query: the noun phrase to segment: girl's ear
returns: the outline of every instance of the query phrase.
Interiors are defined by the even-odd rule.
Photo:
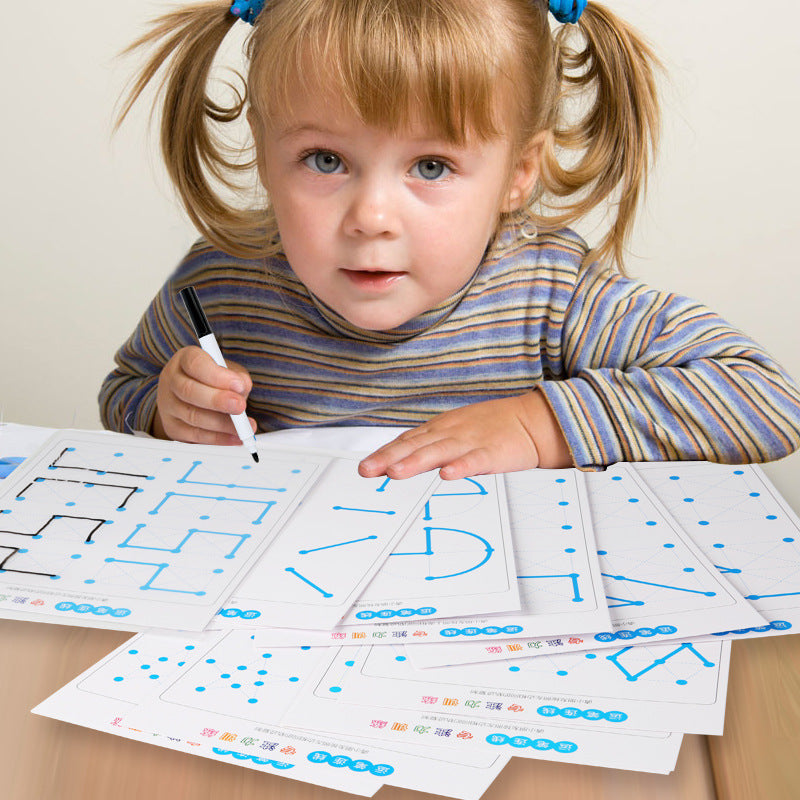
[[[532,193],[540,174],[541,155],[546,139],[550,135],[549,131],[541,131],[522,149],[513,168],[505,198],[501,209],[502,213],[511,213],[517,210],[525,203]]]

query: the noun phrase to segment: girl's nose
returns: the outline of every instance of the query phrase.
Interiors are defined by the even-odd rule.
[[[364,178],[353,184],[344,223],[346,233],[351,236],[380,237],[392,237],[398,233],[398,221],[396,205],[390,188],[380,178]]]

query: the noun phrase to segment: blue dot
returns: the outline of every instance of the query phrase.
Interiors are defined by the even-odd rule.
[[[713,547],[719,549],[724,548],[724,544],[720,543],[715,543],[714,545],[713,543]]]
[[[355,663],[355,661],[351,660],[349,660],[345,662],[345,665],[349,667],[353,666]]]
[[[658,523],[657,522],[652,520],[649,520],[645,522],[645,525],[650,526],[654,526]]]
[[[210,664],[216,663],[214,662],[217,661],[213,658],[208,658],[210,659],[206,659],[205,663]]]
[[[572,525],[566,524],[564,525],[562,525],[561,528],[563,530],[570,530],[574,527]]]
[[[223,679],[226,679],[231,677],[232,676],[228,673],[224,673],[219,676]]]
[[[160,656],[158,660],[161,662],[165,662],[169,659],[166,657],[162,656],[161,658]]]
[[[592,653],[588,653],[585,657],[588,659],[594,659],[597,657],[596,654]]]
[[[192,645],[188,645],[184,647],[186,648],[185,649],[189,651],[190,651],[196,648]],[[165,564],[164,566],[166,567],[170,565]]]
[[[257,673],[259,675],[264,675],[268,674],[268,671],[266,670],[258,670]]]
[[[146,664],[139,667],[143,670],[147,670],[150,668],[150,664]]]
[[[238,667],[237,665],[237,670],[243,671],[247,669],[248,668],[244,665],[239,665]]]
[[[684,498],[684,502],[689,503],[690,503],[694,502],[694,498]]]
[[[675,545],[671,543],[666,543],[662,546],[665,547],[663,548],[670,549],[674,548]]]
[[[306,651],[311,649],[311,647],[309,646],[301,646],[301,650],[302,650]]]
[[[510,668],[509,666],[509,671],[516,672],[520,671],[520,668],[517,666],[511,666]]]
[[[247,470],[251,469],[251,466],[249,465],[243,465],[242,468],[243,470]]]
[[[690,573],[695,571],[695,569],[691,567],[687,567],[683,568],[684,573],[685,572]]]
[[[745,471],[741,470],[735,470],[733,474],[738,475],[743,475]]]
[[[159,678],[160,677],[156,674],[151,674],[149,677],[149,678],[154,680]]]
[[[698,524],[702,526],[706,526],[710,524],[709,521],[704,520],[700,520],[699,522],[698,520]]]
[[[331,686],[329,689],[330,693],[331,692],[337,693],[341,691],[341,687],[335,686]]]
[[[114,457],[122,457],[124,454],[121,452],[117,452],[119,453],[113,453]]]
[[[221,574],[225,571],[223,569],[219,568],[215,569],[213,571],[214,574]]]
[[[687,681],[683,679],[679,679],[675,681],[677,685],[686,685],[687,683]]]
[[[597,555],[606,555],[607,553],[607,551],[603,550],[598,550],[597,553]]]
[[[776,520],[778,516],[774,515],[767,515],[766,518],[768,520]]]
[[[241,684],[237,683],[232,683],[230,687],[236,689],[241,688]]]
[[[751,497],[759,497],[761,493],[757,492],[752,492],[748,494]]]
[[[200,692],[206,691],[205,690],[206,687],[200,686],[198,687],[196,687],[195,691]],[[166,460],[168,460],[167,458]]]
[[[558,670],[556,674],[560,676],[564,676],[568,674],[566,670]]]
[[[172,459],[169,457],[164,457],[166,458],[162,458],[162,462],[171,462]]]
[[[569,505],[569,502],[567,501],[559,501],[558,505],[561,506],[565,506]]]
[[[67,506],[75,506],[75,502],[74,501],[71,501],[64,504]]]
[[[564,552],[567,553],[575,553],[577,549],[573,548],[566,548]]]
[[[81,555],[77,554],[75,554],[70,557],[73,559],[80,559],[81,557]]]
[[[123,677],[115,677],[113,680],[116,682],[120,682],[123,681]]]
[[[94,584],[96,580],[92,579],[87,579],[83,582],[86,584]]]
[[[262,653],[262,658],[271,658],[273,654],[269,653],[264,653],[263,655]]]
[[[139,651],[135,649],[133,649],[128,651],[129,654],[134,655],[138,654]]]
[[[209,515],[200,515],[199,519],[203,520],[207,520],[211,518],[210,517]]]
[[[673,475],[669,477],[670,480],[675,481],[679,480],[680,478],[679,476]]]
[[[396,656],[395,659],[396,661],[401,662],[406,661],[406,657],[404,656]]]
[[[293,676],[289,678],[290,683],[291,682],[297,682],[299,681],[299,677]]]
[[[264,681],[255,681],[254,684],[256,686],[262,686],[264,685]]]
[[[794,542],[794,538],[790,537],[787,537],[783,539],[783,541],[789,543]]]
[[[254,704],[258,702],[257,699],[253,698],[249,698],[251,699],[248,699],[248,703],[253,704]]]
[[[612,479],[614,481],[620,481],[622,480],[621,476],[613,476]]]
[[[631,503],[638,503],[640,499],[636,498],[629,498],[628,502]]]

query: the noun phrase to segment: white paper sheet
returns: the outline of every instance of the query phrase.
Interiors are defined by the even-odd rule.
[[[724,578],[629,465],[617,465],[604,472],[586,476],[605,593],[612,621],[610,628],[599,631],[562,630],[562,635],[531,638],[504,639],[495,642],[409,647],[409,655],[418,667],[497,660],[560,652],[578,651],[627,643],[682,640],[726,627],[763,624],[760,615]],[[679,472],[682,465],[672,465]]]
[[[635,466],[637,471],[729,583],[746,598],[765,619],[766,624],[712,632],[717,637],[735,639],[795,633],[800,629],[800,520],[757,465],[725,465],[697,462],[682,464],[644,464]]]
[[[135,637],[34,709],[36,713],[124,735],[126,731],[153,731],[198,744],[205,755],[332,788],[364,794],[374,791],[376,781],[468,800],[477,800],[508,761],[508,754],[490,753],[477,758],[455,754],[448,750],[407,745],[390,746],[365,740],[347,740],[277,726],[274,721],[325,651],[292,649],[267,653],[256,651],[246,630],[191,635],[147,633]],[[167,744],[153,737],[154,744]]]

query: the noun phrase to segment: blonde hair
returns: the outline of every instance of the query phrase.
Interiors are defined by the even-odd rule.
[[[125,52],[158,46],[132,84],[116,123],[120,125],[145,88],[161,70],[161,148],[168,171],[189,216],[203,236],[226,253],[247,258],[271,255],[281,250],[277,227],[267,199],[262,208],[238,207],[221,198],[220,187],[236,191],[241,173],[252,172],[257,160],[230,151],[220,131],[250,108],[257,124],[288,111],[296,86],[332,85],[367,124],[398,130],[409,124],[412,115],[427,122],[446,139],[462,144],[469,135],[484,139],[508,134],[518,156],[541,131],[548,132],[542,151],[540,179],[522,211],[513,217],[533,221],[538,229],[553,230],[573,223],[605,201],[613,207],[611,226],[592,253],[595,258],[610,260],[622,270],[624,249],[646,180],[658,133],[659,116],[654,76],[656,58],[638,33],[605,8],[590,2],[577,25],[563,25],[552,34],[545,0],[269,0],[247,39],[247,87],[226,107],[208,94],[216,53],[236,18],[228,12],[228,3],[215,0],[166,13]]]

